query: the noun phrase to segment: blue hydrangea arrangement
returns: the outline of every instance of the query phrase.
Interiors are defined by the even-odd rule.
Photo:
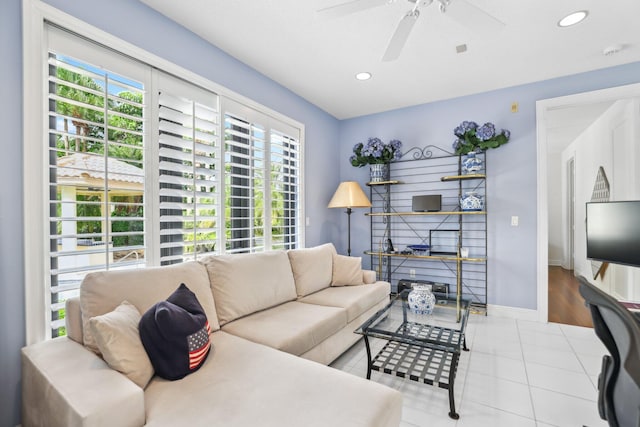
[[[394,160],[399,160],[403,154],[401,152],[402,142],[393,138],[389,143],[384,144],[380,138],[369,138],[366,144],[362,143],[357,143],[353,148],[354,153],[349,160],[352,166],[361,167],[370,164],[384,164],[389,163]]]
[[[454,133],[457,138],[453,144],[453,148],[456,155],[466,154],[472,151],[481,150],[485,150],[491,148],[496,148],[508,142],[510,138],[510,131],[503,129],[497,132],[494,124],[488,122],[481,126],[472,121],[464,121],[454,129]]]

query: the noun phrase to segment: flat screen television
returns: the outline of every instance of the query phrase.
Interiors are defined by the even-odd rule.
[[[587,258],[602,261],[633,266],[640,266],[640,200],[635,201],[593,202],[586,203],[586,236]]]

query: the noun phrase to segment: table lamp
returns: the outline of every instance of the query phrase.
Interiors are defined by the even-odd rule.
[[[371,204],[368,198],[358,183],[354,181],[347,181],[339,184],[339,185],[328,205],[329,208],[346,208],[346,212],[348,216],[348,244],[347,253],[350,257],[351,252],[350,241],[350,217],[352,212],[352,208],[362,208],[371,207]]]

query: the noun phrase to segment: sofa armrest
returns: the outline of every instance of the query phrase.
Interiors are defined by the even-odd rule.
[[[375,271],[371,270],[362,270],[363,274],[363,283],[366,284],[372,284],[376,282],[377,280],[377,275]]]
[[[67,335],[69,338],[78,343],[83,344],[83,330],[81,310],[79,297],[70,297],[65,302],[65,324]]]
[[[112,369],[97,355],[83,346],[65,337],[61,337],[22,348],[22,424],[26,426],[94,426],[114,425],[121,426],[143,426],[145,421],[144,391],[123,375]]]

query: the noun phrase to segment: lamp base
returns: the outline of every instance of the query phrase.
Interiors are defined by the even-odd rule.
[[[348,207],[346,211],[346,212],[348,216],[348,240],[347,255],[350,256],[351,256],[351,247],[350,230],[351,226],[350,221],[352,210],[352,209]]]

